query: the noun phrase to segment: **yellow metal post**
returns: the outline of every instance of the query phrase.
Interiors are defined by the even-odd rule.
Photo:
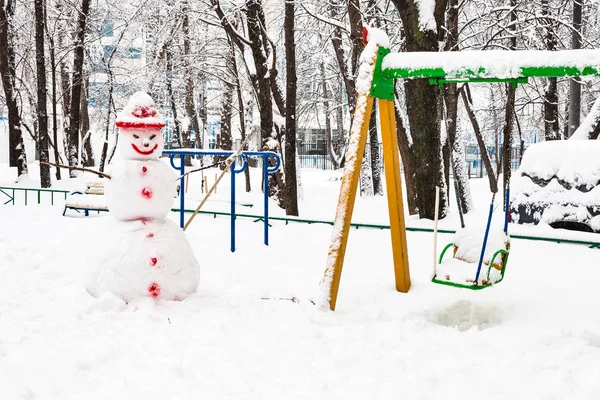
[[[333,232],[328,254],[328,260],[324,280],[322,284],[322,295],[327,298],[321,300],[321,306],[327,302],[330,309],[335,310],[339,286],[350,226],[356,195],[360,174],[360,170],[364,153],[374,98],[364,94],[358,94],[352,131],[346,156],[346,161],[335,218]]]
[[[396,288],[399,292],[407,293],[411,284],[410,277],[403,203],[400,169],[399,150],[396,131],[396,125],[394,109],[394,101],[378,99],[380,114],[384,164],[385,171],[391,234]]]

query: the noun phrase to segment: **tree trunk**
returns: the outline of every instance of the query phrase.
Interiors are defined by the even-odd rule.
[[[358,66],[358,60],[360,55],[364,48],[364,45],[362,41],[362,30],[363,24],[360,6],[360,0],[348,0],[348,17],[350,25],[351,55],[351,59],[352,77],[355,77]]]
[[[58,140],[57,101],[57,66],[55,58],[55,53],[54,42],[50,40],[49,46],[51,67],[52,93],[52,111],[53,133],[53,140],[54,144],[53,148],[54,152],[54,162],[59,164],[60,155],[59,153]],[[61,179],[61,168],[56,166],[56,179],[59,180]]]
[[[372,184],[373,184],[373,195],[383,196],[382,173],[382,167],[380,154],[380,150],[377,132],[377,114],[378,105],[374,103],[369,128],[370,156]]]
[[[433,188],[438,185],[445,192],[440,137],[440,122],[437,116],[439,89],[425,80],[413,80],[405,82],[406,101],[411,133],[413,137],[413,150],[415,158],[415,163],[420,166],[416,171],[416,179],[417,199],[420,218],[434,219],[435,209],[435,196]],[[436,0],[434,7],[434,12],[436,31],[420,25],[418,8],[416,0],[392,0],[400,16],[403,25],[406,51],[425,51],[434,52],[438,51],[440,39],[444,30],[440,29],[443,23],[446,5],[446,0]],[[440,200],[439,217],[445,217],[447,209],[447,203],[444,195]]]
[[[418,213],[418,208],[416,190],[416,169],[414,156],[411,145],[409,142],[408,135],[398,108],[398,104],[394,107],[396,123],[396,132],[398,140],[400,154],[404,172],[404,177],[406,189],[406,193],[409,215],[414,215]],[[396,91],[396,98],[398,98],[398,91]]]
[[[165,52],[166,68],[166,82],[167,96],[172,115],[173,122],[172,124],[173,134],[172,136],[174,140],[176,140],[179,146],[183,147],[180,122],[178,116],[176,102],[172,84],[173,78],[173,70],[172,55],[170,47],[172,44],[171,42],[167,47]]]
[[[470,90],[468,84],[465,84],[460,91],[461,97],[474,131],[481,157],[482,162],[485,168],[488,177],[490,189],[492,193],[496,193],[498,190],[497,181],[483,138],[480,127],[473,110]]]
[[[9,137],[9,165],[12,167],[17,167],[17,177],[28,174],[28,169],[26,155],[21,128],[21,116],[17,99],[16,76],[15,51],[13,37],[12,26],[15,7],[15,0],[0,0],[0,72],[5,95],[5,99],[8,111]]]
[[[222,96],[221,109],[221,126],[217,144],[217,148],[224,150],[231,150],[233,144],[231,128],[232,120],[233,98],[234,86],[230,83],[234,79],[232,75],[233,67],[233,54],[230,50],[226,56],[225,65],[226,74],[225,75],[224,92]],[[222,169],[226,166],[222,163]],[[224,157],[223,160],[227,157]]]
[[[444,100],[446,112],[446,130],[450,151],[450,156],[454,178],[458,191],[457,195],[461,212],[464,214],[468,213],[472,208],[472,202],[469,182],[469,178],[465,163],[464,144],[462,140],[457,140],[458,100],[459,92],[458,94],[457,83],[444,85]],[[446,25],[447,35],[445,51],[458,51],[458,40],[459,0],[450,0],[448,7]],[[450,187],[449,180],[448,187]]]
[[[42,188],[48,188],[52,185],[50,170],[50,166],[42,163],[49,161],[47,99],[47,90],[44,37],[45,25],[45,5],[43,0],[34,0],[35,14],[35,28],[36,50],[37,99],[38,138],[37,142],[40,164],[40,182]]]
[[[206,77],[202,77],[200,80],[200,86],[198,116],[198,120],[201,121],[200,131],[196,138],[196,146],[199,148],[209,148],[208,143],[204,142],[205,138],[204,137],[208,132],[208,117],[206,95]]]
[[[327,84],[325,73],[325,67],[324,60],[319,61],[319,69],[321,81],[321,87],[323,99],[323,107],[325,111],[325,141],[326,151],[328,152],[330,160],[335,169],[336,162],[335,154],[332,153],[332,132],[330,110],[330,101],[329,103],[330,96]]]
[[[268,75],[269,70],[267,64],[267,58],[264,50],[263,37],[263,28],[267,29],[261,22],[263,13],[261,0],[248,0],[246,6],[248,37],[252,54],[256,73],[251,79],[255,84],[259,112],[261,121],[260,122],[262,149],[272,151],[278,151],[280,145],[273,137],[273,115],[271,85]],[[282,187],[283,181],[280,170],[275,173],[270,175],[269,196],[274,198],[278,203],[281,208],[285,208],[284,192]],[[274,160],[269,160],[270,165],[274,165]]]
[[[508,83],[508,91],[505,120],[505,126],[503,132],[502,160],[503,182],[503,193],[506,193],[506,190],[509,185],[511,176],[512,166],[512,149],[514,126],[514,121],[513,117],[515,112],[515,95],[516,89],[512,84]],[[505,202],[506,201],[505,196],[503,196]]]
[[[183,55],[185,63],[185,78],[186,82],[185,105],[186,115],[190,121],[186,134],[188,146],[191,146],[191,130],[194,130],[196,137],[196,143],[198,143],[198,136],[201,135],[198,117],[196,110],[194,99],[194,72],[190,61],[191,59],[191,45],[192,41],[190,33],[189,18],[190,11],[189,6],[189,1],[185,0],[184,4],[182,25],[183,37]]]
[[[184,0],[182,7],[182,24],[183,46],[183,60],[185,83],[185,109],[188,120],[185,131],[181,131],[182,139],[182,146],[185,148],[191,148],[191,132],[194,125],[194,116],[195,112],[194,105],[194,86],[191,63],[190,64],[191,50],[191,46],[189,20],[189,15],[190,11],[188,2]],[[189,156],[185,156],[185,166],[192,166],[191,157]]]
[[[569,112],[568,116],[569,120],[569,127],[568,136],[570,137],[580,125],[581,99],[581,82],[580,78],[573,78],[570,80],[569,103]],[[573,30],[571,33],[571,49],[581,49],[582,18],[582,8],[583,0],[573,0]]]
[[[347,64],[348,64],[343,47],[342,36],[342,31],[340,27],[334,26],[331,38],[332,46],[334,50],[338,67],[342,76],[346,93],[350,115],[352,115],[354,111],[356,98],[354,75],[349,73]],[[342,0],[332,0],[330,3],[330,14],[333,19],[339,19],[340,10],[339,9],[342,5]]]
[[[82,94],[80,104],[82,125],[81,126],[81,132],[80,139],[83,140],[84,152],[84,166],[95,166],[95,162],[91,142],[90,124],[88,104],[89,94],[89,76],[86,76],[83,81],[82,90]]]
[[[246,138],[246,131],[247,127],[245,119],[245,107],[239,78],[239,74],[236,59],[235,50],[235,46],[230,42],[232,56],[233,68],[233,73],[235,81],[238,106],[238,112],[241,134],[241,139],[243,143]],[[250,171],[250,160],[248,159],[248,164],[244,171],[245,181],[245,186],[246,192],[251,192]]]
[[[295,3],[291,1],[286,1],[285,6],[284,29],[285,49],[286,71],[286,111],[285,116],[286,120],[284,156],[285,156],[285,183],[286,215],[299,216],[298,204],[296,158],[296,86],[297,82],[296,69],[295,28]]]
[[[107,161],[108,153],[109,136],[110,132],[111,124],[111,116],[113,109],[114,76],[112,69],[109,61],[106,68],[108,79],[108,102],[106,123],[105,130],[105,135],[103,143],[99,167],[99,172],[104,172]]]
[[[544,122],[545,138],[547,141],[560,139],[559,128],[558,97],[557,78],[547,78],[547,84],[544,95]],[[546,45],[547,50],[554,51],[557,49],[558,41],[555,30],[555,24],[550,17],[549,0],[542,0],[541,5],[541,10],[542,16],[548,17],[543,19]]]
[[[507,93],[507,103],[506,107],[504,131],[503,132],[502,160],[503,168],[503,193],[505,193],[510,183],[512,168],[512,149],[514,126],[515,102],[516,84],[507,83],[508,88]],[[511,13],[511,22],[509,30],[512,34],[510,41],[510,50],[516,50],[516,37],[514,32],[516,31],[517,16],[515,11],[514,11],[517,5],[517,0],[511,0],[511,6],[513,10]],[[503,196],[504,202],[504,208],[508,207],[505,196]]]
[[[69,118],[67,134],[68,152],[68,161],[71,166],[77,165],[78,159],[79,136],[80,124],[80,101],[82,90],[82,76],[84,60],[84,41],[86,30],[86,24],[90,6],[90,0],[82,0],[81,8],[78,19],[74,47],[75,47],[73,65],[73,72],[71,86],[71,98]],[[74,170],[72,170],[69,176],[75,177]]]

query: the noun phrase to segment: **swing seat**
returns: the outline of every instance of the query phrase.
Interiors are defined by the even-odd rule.
[[[495,285],[503,280],[510,248],[510,237],[502,232],[491,236],[484,255],[480,273],[477,282],[475,282],[481,250],[481,241],[480,230],[472,231],[462,230],[457,232],[454,241],[445,246],[440,255],[435,276],[431,279],[434,283],[475,290],[479,290]],[[452,258],[444,259],[444,255],[452,248]]]

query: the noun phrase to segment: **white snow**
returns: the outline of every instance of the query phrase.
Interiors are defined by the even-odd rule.
[[[289,223],[271,220],[270,246],[262,245],[262,227],[251,219],[237,219],[237,252],[229,252],[229,218],[199,215],[185,233],[204,269],[197,293],[179,302],[141,298],[128,303],[108,293],[95,299],[84,290],[91,260],[102,258],[113,244],[113,224],[111,217],[63,218],[61,206],[0,206],[0,399],[191,399],[387,399],[398,397],[426,400],[530,399],[534,400],[595,399],[600,391],[600,318],[598,314],[599,248],[513,239],[505,280],[479,293],[430,283],[431,233],[407,232],[412,288],[406,295],[394,291],[390,230],[351,229],[336,313],[322,313],[310,302],[318,293],[331,233],[331,225]],[[305,197],[302,218],[332,219],[339,190],[339,172],[303,170]],[[387,224],[386,197],[356,199],[355,221]],[[490,192],[484,179],[471,180],[477,212],[467,216],[467,226],[484,219]],[[513,233],[561,234],[544,227],[510,226]],[[201,199],[200,174],[191,174],[189,199]],[[239,199],[261,201],[260,190],[245,194],[243,178],[238,180]],[[457,228],[457,213],[439,222],[442,229]],[[408,226],[431,227],[431,221],[407,218]],[[260,189],[261,169],[252,169],[252,187]],[[15,172],[0,166],[0,183],[4,184]],[[590,234],[562,231],[566,237],[595,237]],[[229,203],[206,204],[212,210],[228,209]],[[215,196],[228,199],[228,185],[223,185]],[[439,242],[451,241],[451,235],[442,235]],[[273,216],[283,213],[271,206]],[[300,302],[276,299],[295,297]]]
[[[392,53],[386,56],[382,63],[382,70],[395,69],[406,69],[410,70],[443,68],[447,78],[468,77],[483,77],[514,78],[522,76],[521,67],[575,67],[580,69],[589,66],[600,70],[600,50],[592,49],[583,50],[543,51],[508,51],[494,50],[450,52],[426,52]]]
[[[600,141],[577,141],[549,141],[537,143],[528,147],[524,155],[519,169],[519,173],[545,180],[555,177],[572,186],[583,186],[590,190],[600,182]]]
[[[415,3],[417,6],[419,14],[419,29],[424,32],[428,30],[432,31],[437,32],[437,26],[435,20],[434,13],[436,0],[415,0]]]
[[[521,223],[538,222],[542,224],[550,224],[561,221],[577,222],[589,225],[594,231],[600,231],[600,187],[600,141],[580,140],[550,141],[538,143],[530,146],[525,153],[519,171],[511,181],[512,189],[511,193],[513,213]]]

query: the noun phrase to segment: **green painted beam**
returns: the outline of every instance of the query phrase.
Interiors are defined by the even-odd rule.
[[[417,52],[391,53],[388,48],[379,47],[370,95],[382,99],[393,100],[394,79],[429,79],[430,83],[441,86],[447,83],[462,82],[510,82],[515,85],[527,82],[528,78],[541,77],[557,77],[600,76],[600,50],[566,50],[553,52],[545,51],[488,51],[440,52],[421,53]],[[471,56],[475,54],[480,57],[475,61],[474,57],[462,57],[463,54]]]

